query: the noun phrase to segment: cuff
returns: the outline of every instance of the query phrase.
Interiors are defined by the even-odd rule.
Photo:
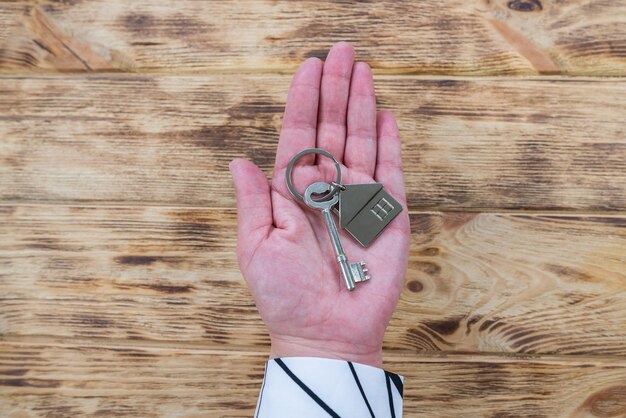
[[[296,417],[304,418],[331,417],[390,417],[397,418],[402,416],[403,390],[403,376],[373,367],[341,360],[303,357],[273,358],[266,363],[264,380],[257,406],[255,418],[266,418]]]

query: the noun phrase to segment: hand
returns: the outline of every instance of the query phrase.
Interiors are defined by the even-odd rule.
[[[231,169],[237,197],[238,217],[238,258],[240,267],[271,337],[271,357],[308,356],[344,359],[381,368],[383,336],[402,289],[408,260],[409,222],[404,189],[398,128],[390,112],[377,113],[372,74],[368,65],[360,61],[353,65],[354,51],[349,43],[337,43],[330,51],[325,63],[315,58],[306,59],[295,75],[289,91],[271,186],[260,169],[247,160],[233,160]],[[341,164],[344,184],[380,182],[405,207],[368,249],[363,248],[342,230],[341,240],[350,262],[365,260],[372,279],[349,291],[345,288],[321,212],[311,209],[293,199],[286,186],[285,171],[289,160],[302,149],[316,147],[328,150]],[[318,165],[313,165],[315,157],[311,155],[302,158],[294,168],[292,175],[295,187],[300,193],[314,181],[334,181],[336,174],[332,161],[320,155]]]

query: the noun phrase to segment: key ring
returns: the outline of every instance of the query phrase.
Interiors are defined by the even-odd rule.
[[[300,202],[304,202],[303,195],[297,192],[293,185],[291,177],[293,167],[298,159],[306,155],[313,154],[319,154],[329,158],[334,162],[337,173],[337,177],[333,184],[333,188],[329,194],[324,198],[326,199],[333,196],[335,194],[341,189],[341,171],[339,163],[331,153],[319,148],[312,148],[310,149],[305,149],[294,156],[289,163],[286,170],[286,182],[289,190],[293,197]]]

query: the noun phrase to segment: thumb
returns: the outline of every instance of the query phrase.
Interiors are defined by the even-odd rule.
[[[253,163],[244,159],[234,159],[229,165],[235,189],[237,201],[238,235],[238,253],[240,265],[247,265],[249,258],[257,247],[268,235],[273,225],[272,207],[269,183],[263,172]]]

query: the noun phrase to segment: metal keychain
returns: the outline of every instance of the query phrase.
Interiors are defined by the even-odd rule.
[[[336,180],[332,182],[333,186],[332,190],[323,198],[328,199],[340,191],[343,186],[341,183],[342,175],[340,165],[333,155],[329,153],[329,152],[319,148],[312,148],[310,149],[305,149],[294,156],[289,163],[286,170],[286,180],[287,186],[292,196],[297,200],[304,203],[304,197],[295,190],[292,181],[292,171],[295,164],[299,159],[306,155],[313,154],[317,154],[325,156],[333,161],[337,174]]]
[[[350,233],[356,241],[367,248],[403,209],[401,204],[386,191],[381,183],[353,184],[341,185],[341,170],[339,162],[327,151],[317,148],[302,150],[292,158],[287,167],[286,174],[287,185],[290,192],[298,201],[303,202],[303,196],[297,192],[293,186],[291,176],[293,167],[299,158],[311,154],[319,154],[329,158],[334,162],[337,173],[337,179],[331,183],[332,187],[328,194],[320,200],[330,200],[334,195],[339,194],[338,206],[331,209],[338,215],[340,227]]]

